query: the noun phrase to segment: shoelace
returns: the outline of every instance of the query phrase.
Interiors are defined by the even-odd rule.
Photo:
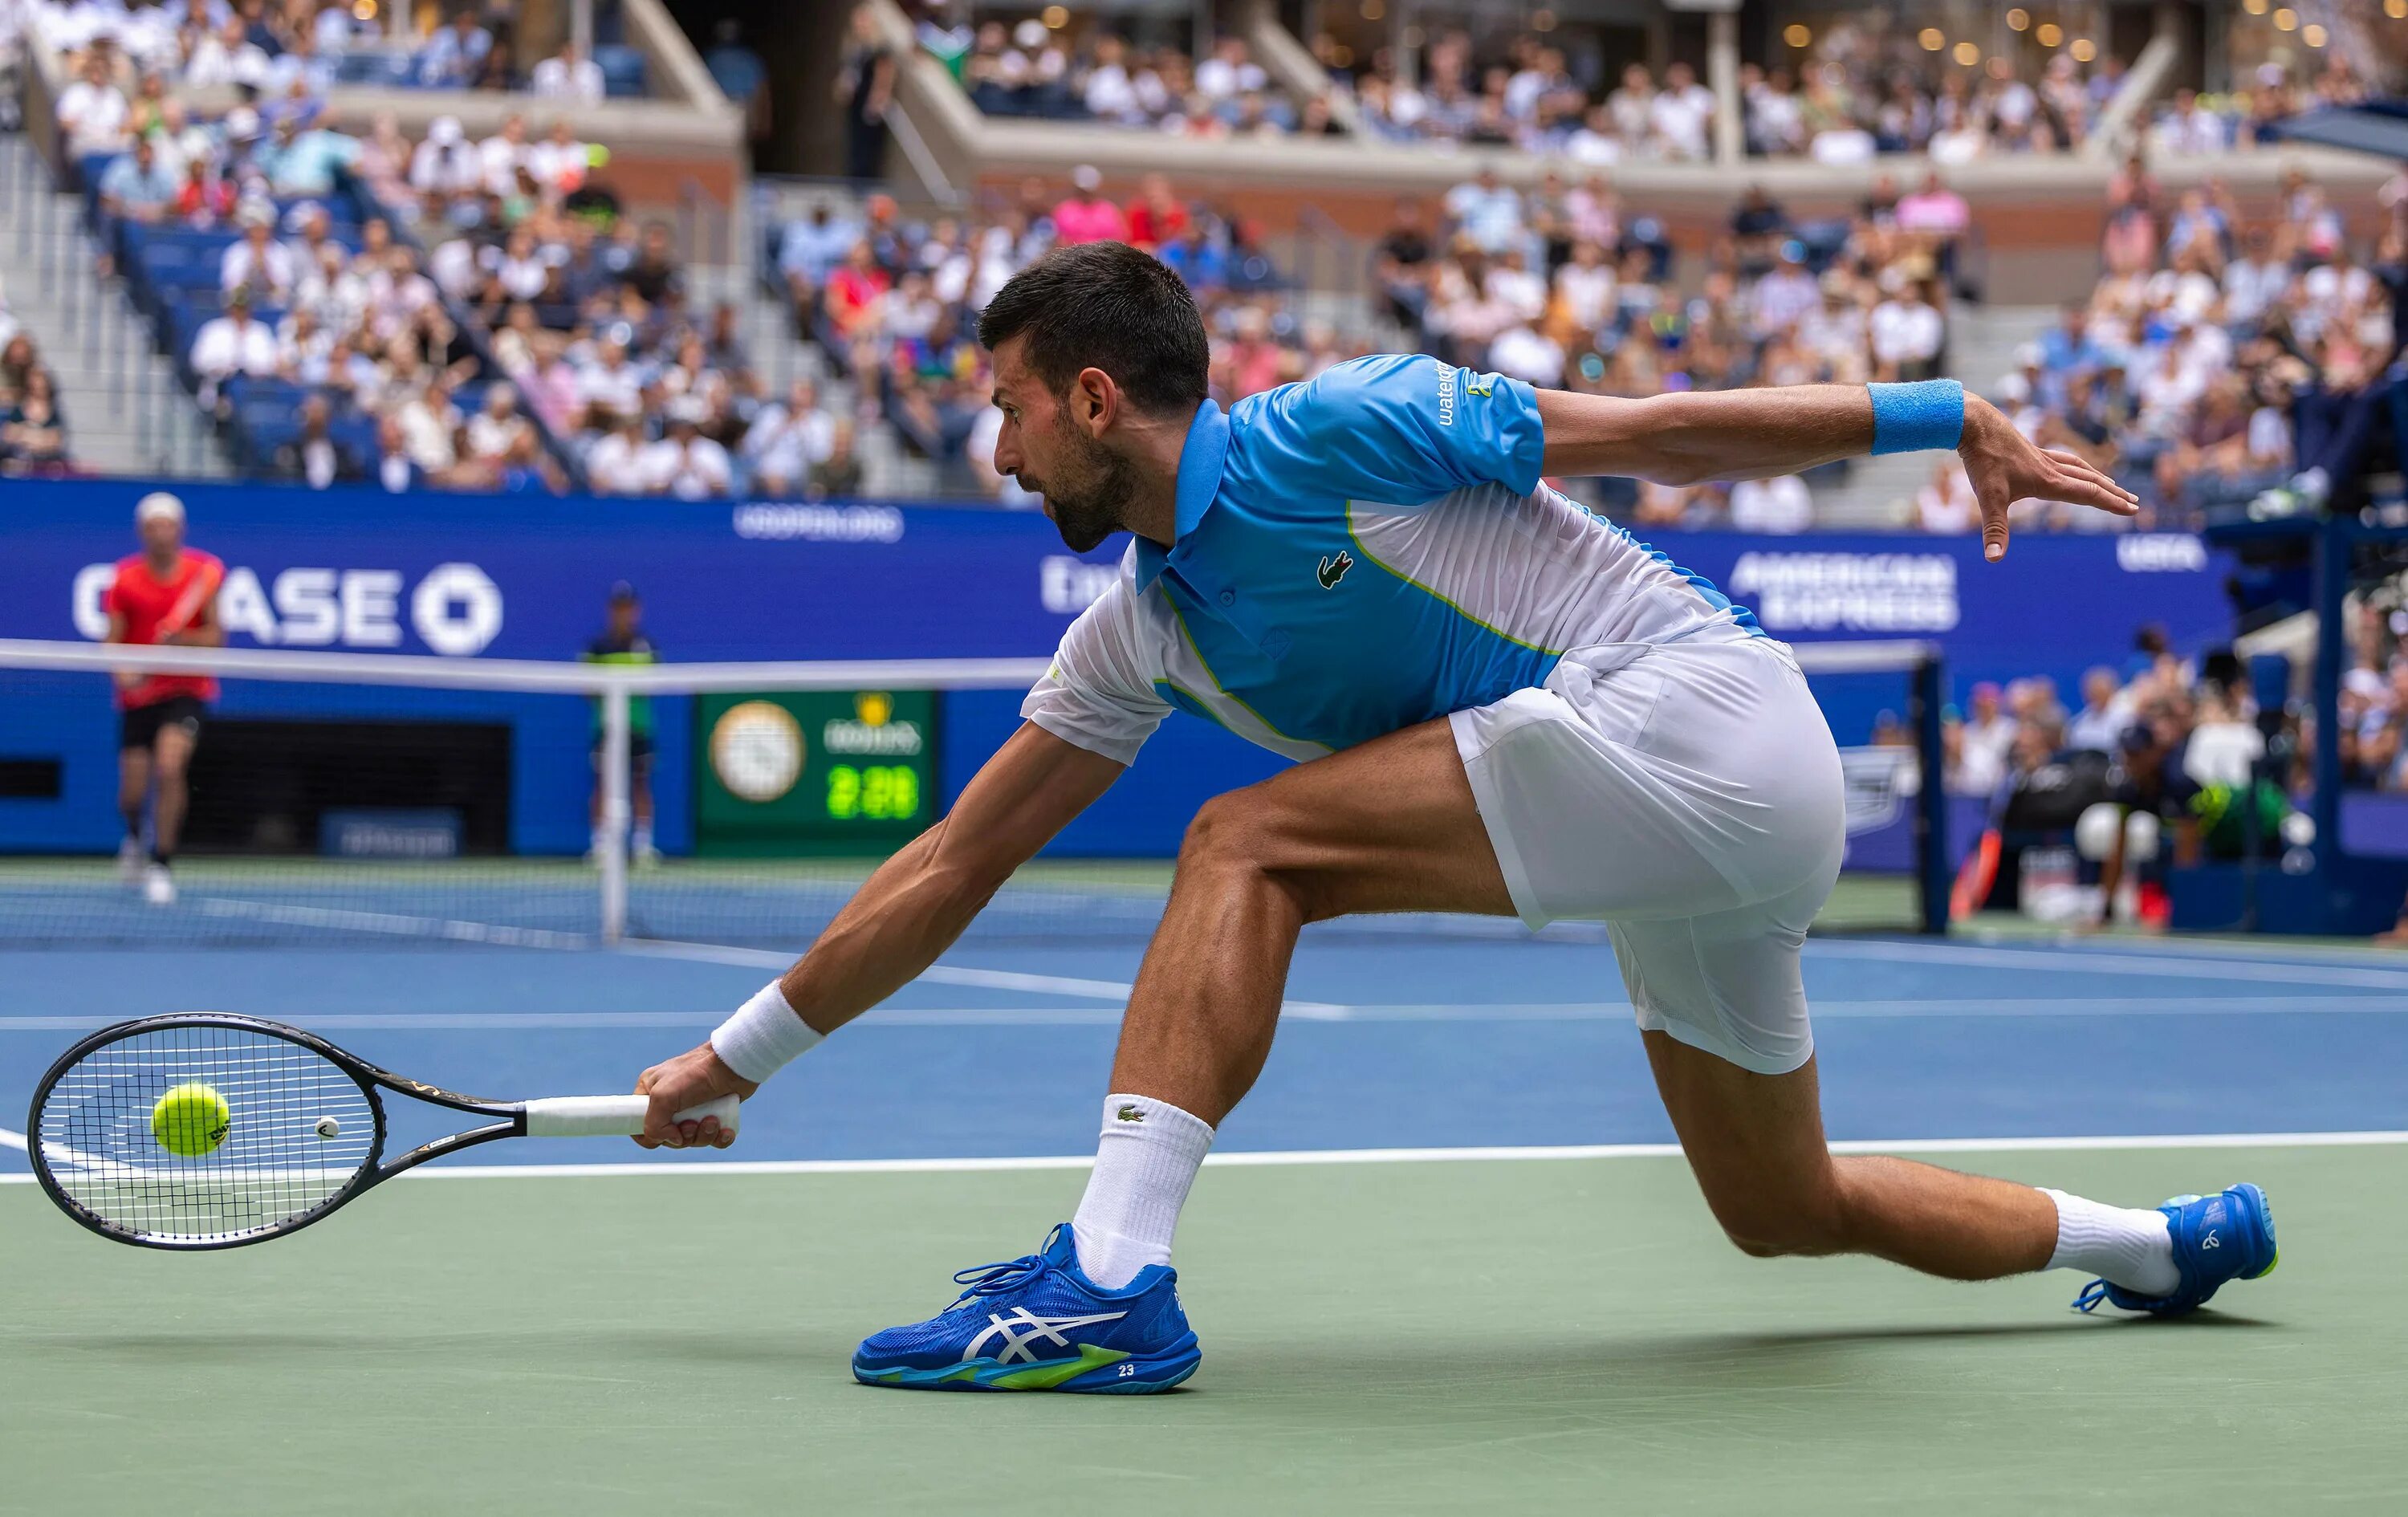
[[[1054,1233],[1048,1235],[1045,1250],[1011,1260],[988,1264],[956,1272],[952,1280],[965,1288],[953,1304],[954,1308],[974,1298],[1011,1293],[1060,1267],[1048,1255],[1061,1228],[1058,1224]]]
[[[2073,1309],[2086,1313],[2093,1312],[2099,1304],[2107,1298],[2108,1283],[2102,1279],[2095,1279],[2085,1286],[2071,1304]]]

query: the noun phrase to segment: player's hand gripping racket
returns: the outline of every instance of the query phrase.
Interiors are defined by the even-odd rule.
[[[503,1138],[635,1136],[643,1130],[649,1098],[635,1095],[553,1097],[516,1102],[480,1100],[394,1075],[301,1030],[250,1017],[178,1013],[119,1023],[95,1032],[65,1051],[36,1085],[28,1123],[29,1152],[39,1184],[71,1217],[104,1237],[130,1244],[178,1250],[224,1249],[285,1236],[322,1218],[379,1183],[442,1155]],[[384,1090],[493,1121],[426,1143],[386,1163]],[[730,1134],[738,1128],[738,1098],[729,1095],[678,1114],[680,1122],[715,1119]]]

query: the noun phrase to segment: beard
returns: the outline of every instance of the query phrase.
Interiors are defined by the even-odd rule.
[[[1060,451],[1051,481],[1036,481],[1022,476],[1020,484],[1043,495],[1047,510],[1066,545],[1078,553],[1089,551],[1123,527],[1121,512],[1138,489],[1137,470],[1128,460],[1084,435],[1064,426],[1056,431]]]

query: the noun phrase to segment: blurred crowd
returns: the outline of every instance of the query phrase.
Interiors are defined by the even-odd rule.
[[[1449,193],[1435,222],[1418,203],[1403,203],[1376,250],[1376,275],[1390,313],[1412,341],[1454,362],[1505,373],[1541,386],[1638,397],[1671,391],[1930,378],[1944,367],[1953,279],[1971,212],[1934,173],[1908,192],[1884,175],[1849,218],[1810,222],[1797,219],[1760,187],[1748,188],[1712,250],[1697,290],[1686,293],[1670,281],[1670,250],[1659,223],[1627,212],[1601,168],[1572,181],[1552,172],[1526,194],[1485,167]],[[1807,481],[1793,478],[1693,488],[1598,480],[1599,505],[1645,525],[1722,525],[1764,532],[1800,531],[1813,523]],[[1970,522],[1932,516],[1935,530],[1961,530]]]
[[[931,15],[920,22],[917,40],[953,73],[973,102],[987,114],[1088,121],[1212,139],[1296,133],[1324,134],[1337,131],[1326,98],[1310,97],[1299,103],[1275,84],[1242,37],[1223,35],[1200,59],[1172,46],[1141,46],[1101,25],[1090,28],[1075,40],[1033,17],[1014,23]]]
[[[2327,54],[2320,67],[2298,77],[2282,63],[2265,62],[2249,73],[2244,85],[2226,94],[2210,95],[2186,88],[2176,90],[2153,116],[2147,136],[2149,150],[2159,158],[2211,154],[2258,144],[2264,127],[2314,108],[2358,105],[2371,93],[2365,80],[2338,50]]]
[[[2028,70],[2000,54],[1980,68],[1952,63],[1905,34],[1847,20],[1828,29],[1789,66],[1742,65],[1739,80],[1743,146],[1750,155],[1858,164],[1879,153],[1927,152],[1944,165],[1991,154],[2062,150],[2081,144],[2100,108],[2122,83],[2123,65],[2090,52],[2059,51]],[[1564,156],[1584,165],[1638,159],[1704,160],[1713,157],[1716,100],[1691,64],[1676,61],[1658,74],[1634,63],[1612,79],[1576,77],[1562,48],[1540,34],[1522,34],[1484,50],[1465,31],[1448,30],[1432,38],[1408,79],[1390,49],[1378,49],[1360,67],[1330,36],[1316,39],[1315,52],[1357,106],[1367,131],[1395,141],[1447,140]]]
[[[2386,191],[2381,228],[2370,244],[2353,244],[2344,214],[2300,169],[2286,173],[2272,216],[2248,218],[2219,180],[2171,196],[2136,154],[2112,182],[2103,275],[2088,298],[2067,306],[2057,325],[2019,351],[2017,367],[1997,389],[2020,428],[2045,445],[2080,451],[2143,496],[2143,525],[2190,526],[2211,511],[2243,506],[2261,517],[2322,507],[2336,494],[2360,489],[2369,458],[2388,427],[2408,268],[2408,179]]]
[[[129,110],[144,101],[155,107],[165,85],[236,88],[277,108],[322,99],[340,77],[385,86],[524,92],[564,103],[597,103],[607,93],[604,71],[572,44],[538,60],[518,56],[510,5],[462,7],[442,20],[427,11],[428,30],[398,43],[385,35],[380,7],[329,0],[24,0],[22,23],[37,45],[77,61],[76,83],[95,92],[113,91]],[[374,66],[345,74],[347,58]],[[117,109],[104,100],[91,107],[106,115]]]
[[[1638,396],[1673,390],[1930,377],[1944,362],[1952,270],[1970,218],[1965,203],[1934,176],[1907,192],[1884,177],[1851,219],[1802,224],[1759,189],[1742,197],[1695,294],[1670,281],[1671,246],[1660,222],[1627,212],[1602,168],[1518,191],[1485,165],[1436,202],[1404,199],[1370,252],[1378,309],[1369,330],[1346,333],[1303,315],[1290,284],[1243,219],[1180,196],[1162,175],[1146,176],[1132,197],[1109,197],[1092,167],[1077,170],[1068,195],[1051,195],[1039,180],[971,215],[912,221],[880,195],[857,217],[829,203],[782,228],[775,261],[803,330],[862,388],[866,414],[891,422],[910,449],[968,476],[987,495],[1015,502],[1015,490],[984,465],[996,422],[975,316],[1010,274],[1056,243],[1118,238],[1156,252],[1196,293],[1212,343],[1211,391],[1225,406],[1376,347],[1418,349],[1543,386]],[[1583,480],[1603,508],[1643,522],[1797,532],[1813,523],[1806,481],[1791,479],[1685,489]],[[1932,508],[1934,528],[1971,525],[1969,503]]]
[[[907,219],[891,197],[872,194],[858,210],[825,200],[781,231],[774,260],[801,331],[858,390],[862,421],[889,422],[907,449],[939,465],[953,479],[1008,505],[1034,505],[1011,481],[994,475],[989,459],[1001,415],[988,403],[992,383],[987,356],[976,340],[977,314],[1006,280],[1052,246],[1118,239],[1154,252],[1182,276],[1196,294],[1212,340],[1212,394],[1224,403],[1314,373],[1363,350],[1341,346],[1332,328],[1298,321],[1287,284],[1244,220],[1179,197],[1164,176],[1148,175],[1137,194],[1125,201],[1104,195],[1096,170],[1082,165],[1064,195],[1031,179],[1016,193],[967,215]]]

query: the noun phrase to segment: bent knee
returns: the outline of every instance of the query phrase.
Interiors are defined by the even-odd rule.
[[[1820,1256],[1847,1251],[1846,1223],[1835,1197],[1799,1197],[1713,1207],[1716,1217],[1732,1244],[1750,1257]]]
[[[1283,867],[1288,852],[1284,842],[1291,836],[1282,823],[1279,804],[1248,789],[1216,795],[1201,806],[1186,830],[1180,854],[1181,866],[1236,866],[1267,874]]]

